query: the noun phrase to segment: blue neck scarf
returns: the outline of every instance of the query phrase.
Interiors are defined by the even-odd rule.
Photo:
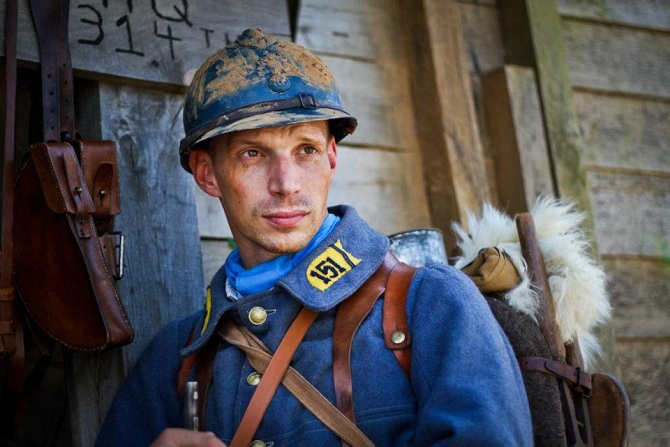
[[[250,269],[245,269],[238,249],[233,250],[226,260],[224,266],[228,281],[242,296],[246,296],[268,290],[274,286],[276,282],[289,272],[292,268],[298,264],[331,233],[340,221],[340,217],[329,213],[318,231],[309,243],[302,249],[295,253],[283,255],[255,266]]]

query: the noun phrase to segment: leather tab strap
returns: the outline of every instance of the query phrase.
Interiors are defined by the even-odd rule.
[[[75,156],[74,151],[66,151],[61,156],[69,193],[75,208],[75,217],[74,221],[77,228],[77,236],[81,238],[89,238],[93,228],[90,226],[87,218],[94,212],[94,204],[84,180],[79,163]]]
[[[592,375],[585,372],[580,367],[575,367],[564,362],[538,357],[523,357],[519,359],[520,369],[528,371],[538,371],[553,375],[565,381],[582,394],[589,396],[593,385],[592,379]]]
[[[288,367],[290,361],[309,328],[318,315],[315,311],[304,307],[291,325],[272,358],[257,388],[254,393],[244,414],[240,425],[231,442],[229,447],[245,447],[249,445],[272,398]]]
[[[194,354],[185,358],[179,371],[178,375],[177,390],[179,395],[183,396],[189,376],[193,369],[195,372],[195,379],[198,385],[197,389],[198,393],[197,410],[198,422],[197,430],[203,430],[205,426],[205,411],[208,393],[212,381],[215,357],[221,345],[223,339],[220,337],[211,337],[203,347]],[[196,328],[190,334],[187,342],[187,346],[191,344],[195,336]]]
[[[62,141],[69,141],[75,137],[74,108],[74,84],[69,41],[69,0],[59,0],[60,6],[60,19],[58,35],[59,40],[58,44],[59,94],[59,104],[60,136]]]
[[[207,398],[212,380],[215,357],[223,340],[219,337],[212,337],[206,346],[202,348],[197,359],[199,367],[195,368],[195,378],[198,384],[198,399],[197,408],[199,431],[204,428],[206,412],[205,411]]]
[[[407,313],[406,309],[407,295],[413,276],[417,269],[404,263],[398,263],[394,267],[390,274],[384,299],[383,314],[383,326],[385,343],[387,348],[392,350],[405,373],[410,377],[411,373],[411,353],[410,349],[411,337],[407,320]]]
[[[109,219],[120,212],[120,193],[118,173],[117,150],[116,145],[113,141],[105,140],[101,141],[75,140],[71,142],[79,155],[81,162],[81,167],[89,190],[95,205],[95,212],[94,217],[96,221]],[[99,228],[99,233],[104,233]]]
[[[350,360],[351,347],[354,335],[362,322],[370,312],[374,304],[384,291],[388,277],[392,269],[398,262],[392,254],[388,253],[382,264],[377,270],[354,294],[339,305],[334,325],[333,338],[333,374],[337,408],[353,422],[355,422],[352,393],[352,380]]]

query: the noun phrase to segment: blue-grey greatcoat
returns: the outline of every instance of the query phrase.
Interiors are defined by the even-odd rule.
[[[419,269],[408,292],[407,311],[412,338],[411,381],[404,372],[392,352],[384,346],[382,324],[382,299],[378,301],[355,335],[351,353],[353,400],[357,424],[377,446],[532,446],[532,429],[525,390],[513,351],[485,301],[471,281],[458,270],[444,265],[433,265]],[[232,318],[247,327],[274,351],[302,306],[316,310],[319,315],[295,353],[291,365],[321,391],[331,402],[335,402],[332,369],[332,331],[337,305],[348,297],[372,275],[384,259],[389,243],[387,237],[371,229],[352,208],[342,206],[329,209],[342,218],[340,224],[308,257],[268,291],[235,300],[226,297],[225,274],[223,267],[211,282],[211,309],[168,325],[152,341],[118,392],[97,440],[97,446],[148,446],[165,428],[183,426],[181,401],[176,391],[177,375],[182,357],[193,353],[215,334],[215,327],[220,318]],[[216,357],[213,382],[207,402],[205,430],[214,432],[227,444],[232,438],[255,388],[246,380],[254,371],[240,350],[224,343]],[[280,385],[254,438],[271,446],[341,446],[341,441],[297,401],[284,387]],[[250,323],[249,312],[254,306],[267,310],[267,319],[260,325]],[[185,348],[189,335],[195,326],[197,335],[192,344]]]

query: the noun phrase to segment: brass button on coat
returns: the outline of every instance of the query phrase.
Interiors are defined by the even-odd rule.
[[[406,336],[404,332],[400,331],[396,331],[391,334],[391,340],[395,345],[403,343],[406,339]]]
[[[249,312],[248,317],[251,323],[255,325],[261,325],[266,321],[267,317],[267,311],[261,307],[257,306],[252,308]]]
[[[253,386],[257,386],[260,382],[262,375],[261,373],[257,372],[252,372],[252,373],[248,375],[247,380],[248,384]]]
[[[265,447],[266,445],[266,443],[260,440],[255,440],[250,443],[249,447]]]

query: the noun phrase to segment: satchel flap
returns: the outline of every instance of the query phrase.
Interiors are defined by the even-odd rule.
[[[90,192],[96,208],[96,219],[101,219],[116,215],[120,212],[120,194],[116,144],[112,141],[107,140],[99,141],[76,140],[72,143],[79,151],[82,169]]]
[[[84,177],[74,150],[68,143],[50,142],[48,143],[39,143],[31,146],[30,151],[48,207],[52,211],[58,213],[67,213],[73,215],[83,215],[92,213],[95,209],[93,202],[88,191]]]

